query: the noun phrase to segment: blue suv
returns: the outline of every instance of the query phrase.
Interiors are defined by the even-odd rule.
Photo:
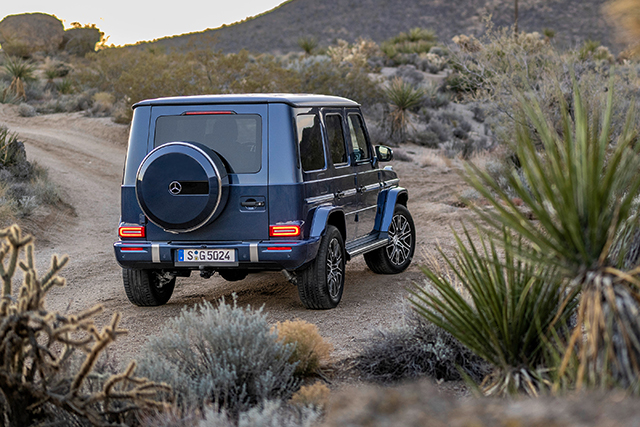
[[[313,310],[337,307],[343,293],[346,261],[362,253],[372,272],[383,274],[400,273],[410,265],[415,250],[415,227],[407,206],[408,195],[390,166],[381,168],[379,163],[392,160],[392,150],[385,146],[372,147],[359,104],[345,98],[319,95],[247,94],[162,98],[135,103],[121,192],[120,239],[114,244],[116,259],[123,269],[124,288],[130,301],[139,306],[164,305],[171,297],[177,277],[188,277],[194,269],[207,279],[216,273],[228,281],[242,280],[250,273],[268,270],[280,270],[297,286],[302,303]]]

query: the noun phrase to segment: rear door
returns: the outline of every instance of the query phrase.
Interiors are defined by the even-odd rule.
[[[347,109],[347,122],[350,145],[352,153],[352,160],[356,174],[357,202],[356,219],[357,226],[356,237],[364,237],[373,231],[377,209],[378,195],[380,191],[379,170],[374,160],[374,155],[364,123],[363,117],[358,109]]]
[[[169,142],[191,142],[204,145],[217,153],[225,164],[229,179],[229,196],[225,207],[221,214],[211,223],[191,232],[176,234],[168,233],[153,224],[148,224],[147,231],[149,240],[196,241],[242,241],[267,239],[269,227],[268,210],[268,135],[267,104],[237,105],[205,105],[153,106],[151,111],[150,134],[148,145],[148,151]]]
[[[356,220],[357,202],[356,175],[348,155],[347,145],[346,128],[342,109],[325,109],[323,113],[326,132],[326,144],[329,155],[332,186],[335,198],[334,203],[341,206],[344,209],[347,232],[347,241],[355,239],[357,235],[357,218]]]

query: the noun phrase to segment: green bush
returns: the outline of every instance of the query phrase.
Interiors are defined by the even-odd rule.
[[[343,96],[356,100],[365,106],[370,106],[381,100],[380,90],[368,75],[368,68],[364,65],[355,65],[351,63],[335,63],[327,58],[312,56],[290,62],[270,55],[254,56],[245,51],[230,54],[208,51],[195,51],[187,53],[159,53],[137,49],[106,49],[88,56],[89,63],[79,70],[75,75],[81,87],[112,93],[116,98],[116,103],[122,101],[128,105],[146,99],[166,96],[229,93],[304,92]],[[365,58],[370,44],[363,43],[348,48],[359,51],[358,58]]]
[[[430,30],[421,28],[414,28],[409,31],[401,33],[382,43],[381,48],[382,52],[391,60],[397,63],[400,55],[421,54],[427,54],[437,44],[437,38],[434,32]]]
[[[295,346],[279,342],[277,332],[271,330],[262,311],[236,307],[236,302],[229,306],[222,299],[216,308],[208,302],[184,311],[166,325],[160,335],[151,337],[142,351],[144,355],[139,364],[141,371],[150,379],[171,385],[176,395],[177,404],[186,410],[193,408],[203,409],[207,403],[213,403],[218,410],[223,410],[236,417],[241,413],[259,405],[265,400],[288,399],[298,389],[298,380],[293,376],[297,364],[288,362]]]
[[[475,243],[470,234],[465,230],[464,240],[456,234],[457,247],[452,258],[440,250],[447,266],[433,265],[422,269],[435,293],[428,287],[415,287],[410,300],[419,314],[448,332],[474,353],[492,365],[494,370],[483,383],[483,392],[488,395],[505,395],[523,391],[536,396],[540,389],[550,387],[550,377],[545,373],[555,354],[549,344],[556,336],[561,335],[573,308],[571,297],[568,304],[561,304],[565,298],[565,285],[557,278],[555,268],[519,260],[514,255],[523,250],[522,239],[515,239],[505,230],[500,237],[487,239],[481,235],[479,243]],[[506,253],[501,254],[500,245]]]
[[[520,95],[516,123],[516,138],[510,146],[517,157],[522,174],[507,174],[508,185],[516,196],[521,199],[530,212],[526,213],[513,202],[510,195],[486,172],[470,167],[467,181],[496,209],[490,211],[476,210],[495,232],[505,227],[523,237],[525,245],[516,249],[518,256],[543,267],[555,268],[559,279],[571,286],[573,292],[580,292],[576,324],[568,341],[562,362],[558,368],[559,384],[570,384],[575,377],[577,388],[585,385],[602,387],[621,386],[639,393],[640,334],[637,325],[640,295],[636,270],[624,270],[624,255],[631,251],[633,239],[626,239],[626,229],[637,225],[637,212],[634,202],[640,189],[640,153],[634,108],[630,108],[625,124],[617,129],[614,120],[614,81],[611,77],[607,92],[601,92],[599,97],[587,98],[574,78],[570,105],[559,94],[561,119],[558,128],[532,94]],[[530,215],[537,219],[529,221]]]

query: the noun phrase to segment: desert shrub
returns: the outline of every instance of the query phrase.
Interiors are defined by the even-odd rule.
[[[0,126],[0,224],[8,225],[11,221],[31,215],[40,205],[56,205],[61,206],[66,205],[62,200],[58,187],[49,178],[45,169],[27,160],[24,144],[18,138],[18,134],[10,132],[6,126]]]
[[[440,143],[441,142],[446,142],[451,138],[452,134],[450,126],[438,120],[432,120],[427,126],[427,131],[429,131],[436,135]]]
[[[382,43],[381,49],[388,59],[396,63],[403,60],[400,57],[413,54],[419,55],[429,53],[432,48],[436,45],[437,39],[434,32],[430,30],[422,28],[414,28],[407,32],[403,32]]]
[[[394,77],[402,80],[416,86],[420,85],[423,82],[424,78],[423,74],[418,71],[414,65],[403,65],[396,68],[394,75]]]
[[[21,103],[18,108],[18,112],[20,116],[25,117],[34,117],[37,113],[36,108],[26,103]]]
[[[441,91],[439,87],[435,84],[431,83],[426,85],[424,89],[425,96],[423,97],[422,106],[433,109],[439,109],[447,106],[450,102],[450,97],[448,93],[444,91]]]
[[[92,97],[93,104],[91,108],[87,112],[88,115],[95,117],[102,117],[111,115],[114,107],[115,100],[115,96],[107,92],[96,92]]]
[[[242,412],[238,415],[237,420],[223,412],[218,412],[209,408],[205,413],[205,418],[198,425],[198,427],[310,427],[317,424],[321,416],[321,412],[312,407],[305,407],[301,408],[289,406],[278,400],[263,401],[260,405]]]
[[[0,355],[2,362],[0,379],[1,403],[3,414],[3,425],[14,426],[67,423],[73,420],[96,425],[121,425],[140,409],[161,409],[165,406],[158,398],[158,393],[170,391],[167,387],[135,376],[135,361],[122,373],[103,378],[97,391],[92,391],[89,378],[102,351],[119,336],[126,332],[118,328],[119,314],[115,314],[109,324],[100,331],[96,328],[93,317],[103,309],[99,305],[73,316],[49,311],[45,307],[45,297],[52,288],[65,285],[65,280],[57,275],[69,259],[53,256],[49,270],[42,276],[36,272],[32,237],[23,235],[19,227],[15,225],[0,232],[0,238],[4,239],[0,249],[0,273],[3,297],[0,304],[1,334]],[[14,289],[13,282],[18,268],[23,271],[23,283]],[[82,360],[76,365],[70,363],[77,354]]]
[[[403,325],[387,331],[379,331],[377,336],[355,357],[353,367],[365,379],[383,383],[396,382],[409,379],[415,379],[426,376],[435,380],[456,381],[463,379],[460,370],[466,375],[476,381],[481,381],[488,372],[488,364],[469,350],[449,333],[437,326],[420,318],[414,314],[408,314]]]
[[[296,87],[299,92],[335,95],[352,99],[360,103],[366,110],[383,100],[383,94],[378,85],[368,77],[369,70],[367,66],[359,67],[347,62],[336,64],[327,57],[317,56],[304,59],[288,65],[289,69],[295,72],[298,82]]]
[[[344,96],[356,100],[365,106],[373,105],[381,99],[380,89],[369,77],[368,59],[378,47],[374,43],[362,40],[353,45],[341,43],[329,50],[331,57],[311,56],[288,60],[270,55],[252,55],[245,51],[227,54],[206,50],[165,53],[139,49],[106,49],[87,56],[89,64],[78,68],[74,75],[82,89],[91,88],[114,95],[116,104],[122,102],[128,106],[141,100],[166,96],[189,95],[213,93],[304,92]],[[127,109],[123,109],[130,118],[131,112]]]
[[[289,359],[289,363],[296,364],[295,375],[303,377],[309,376],[318,372],[320,368],[328,363],[332,347],[319,333],[316,325],[304,321],[298,320],[296,321],[290,321],[278,322],[275,326],[279,341],[285,344],[294,346],[294,348]]]
[[[312,407],[321,409],[325,408],[329,400],[330,390],[328,386],[321,382],[315,382],[314,384],[302,386],[291,398],[290,402],[298,406],[308,407]]]
[[[413,134],[412,138],[416,144],[430,148],[438,148],[441,142],[441,141],[437,133],[429,129],[422,131],[418,131]],[[396,157],[396,153],[394,150],[394,158]]]
[[[143,357],[140,361],[140,370],[151,380],[168,383],[173,387],[178,405],[186,410],[193,407],[203,409],[206,403],[212,402],[219,410],[223,410],[235,416],[267,400],[278,399],[288,399],[298,389],[298,380],[293,376],[297,364],[288,362],[296,346],[280,342],[276,332],[271,330],[262,311],[237,307],[235,299],[231,306],[221,300],[216,308],[209,301],[193,308],[183,310],[178,317],[168,322],[161,334],[150,338],[144,347]]]
[[[480,106],[476,104],[472,108],[473,118],[476,122],[483,123],[485,120],[485,113],[484,109]]]
[[[330,46],[327,50],[327,54],[335,64],[343,65],[359,68],[364,68],[368,67],[368,60],[372,57],[376,56],[379,52],[378,44],[370,40],[359,38],[354,44],[350,44],[344,40],[338,39],[335,45]]]

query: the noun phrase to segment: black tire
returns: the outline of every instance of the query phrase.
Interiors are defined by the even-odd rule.
[[[344,288],[346,258],[343,238],[340,232],[336,227],[329,225],[321,241],[316,258],[308,267],[298,273],[298,278],[297,282],[300,299],[305,306],[310,309],[326,309],[335,308],[341,300]]]
[[[411,262],[415,251],[415,228],[413,220],[409,211],[405,206],[399,204],[395,206],[394,213],[389,230],[389,245],[364,254],[364,258],[368,267],[375,273],[380,274],[397,274],[407,269]]]
[[[138,306],[158,306],[166,304],[172,295],[176,281],[176,277],[166,277],[161,271],[123,268],[123,281],[126,294],[131,303]]]
[[[248,270],[244,269],[229,269],[225,270],[219,270],[219,275],[227,281],[232,281],[230,282],[238,281],[242,280],[246,278],[248,274]]]

